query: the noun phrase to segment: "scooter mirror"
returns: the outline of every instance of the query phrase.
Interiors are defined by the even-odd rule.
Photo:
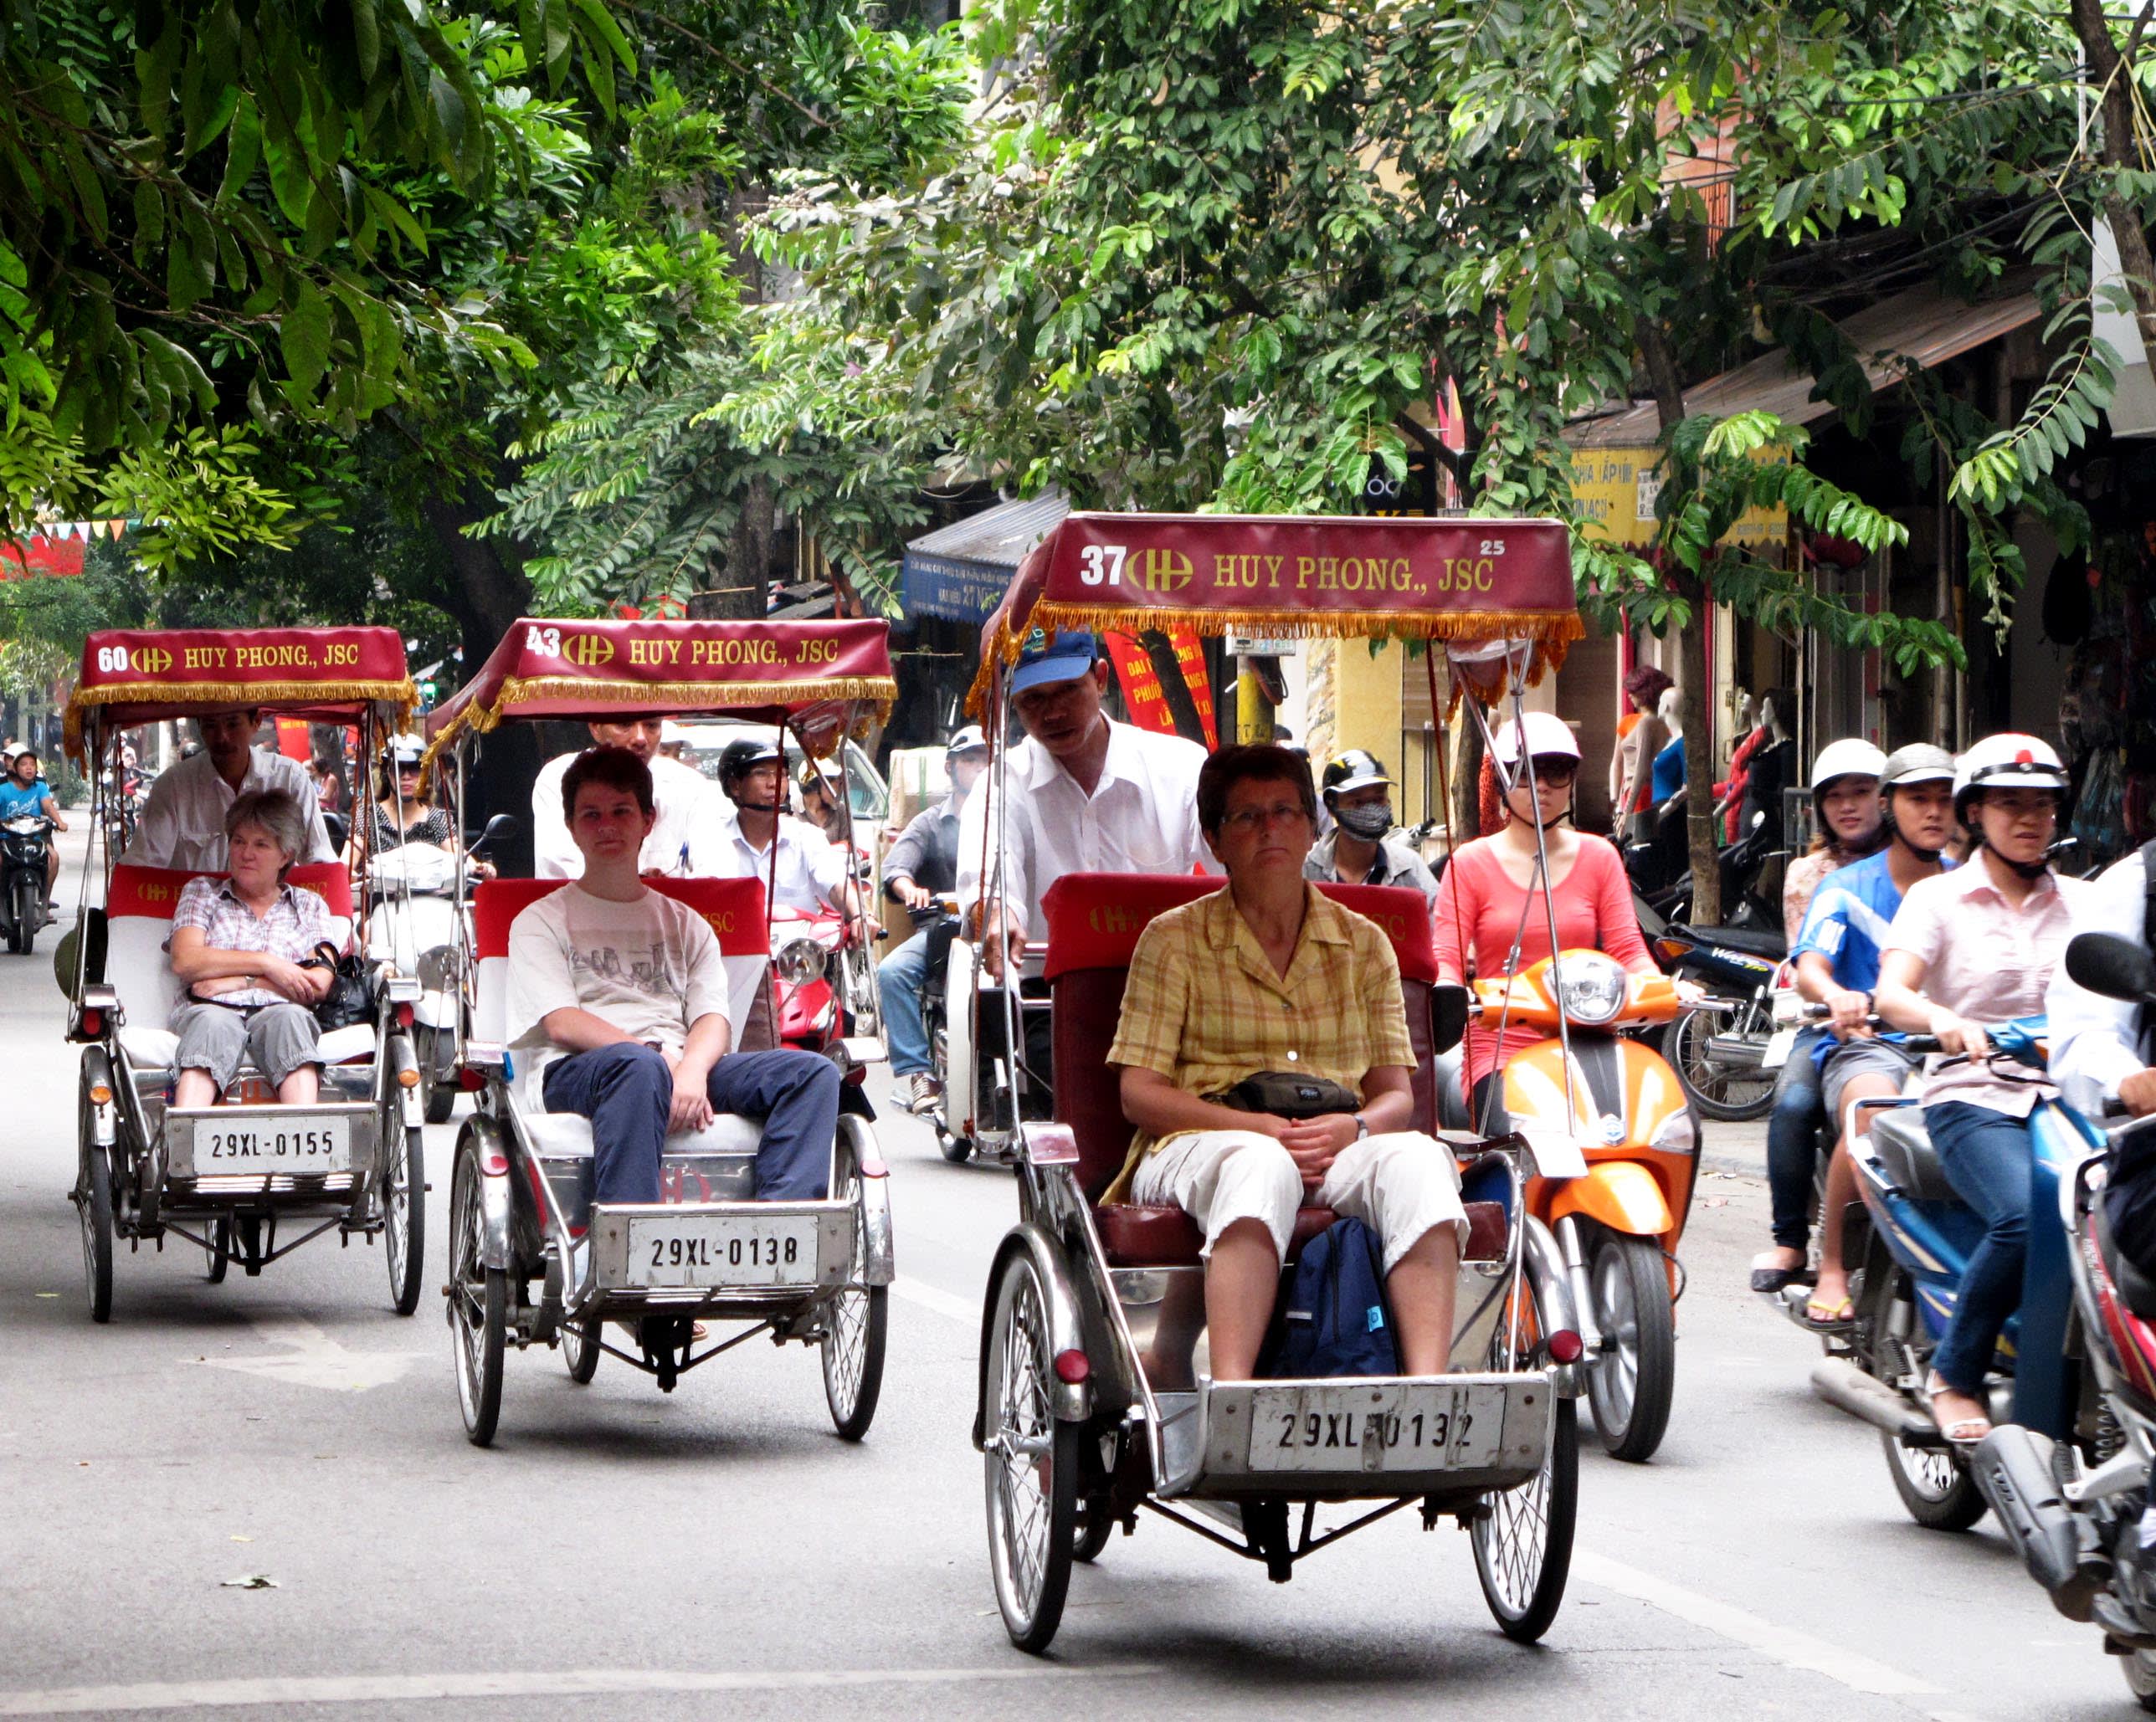
[[[516,816],[506,813],[498,813],[490,817],[480,838],[470,847],[470,852],[475,854],[480,853],[493,843],[506,840],[515,833],[519,825]]]
[[[2067,944],[2064,961],[2069,977],[2083,988],[2105,997],[2138,1003],[2156,998],[2156,961],[2145,948],[2130,939],[2110,933],[2092,932],[2078,935]]]

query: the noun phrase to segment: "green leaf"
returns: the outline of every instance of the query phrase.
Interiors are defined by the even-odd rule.
[[[298,392],[311,397],[328,366],[333,326],[331,306],[311,282],[302,279],[280,324],[280,343],[288,372]]]
[[[352,16],[353,41],[362,79],[368,83],[373,79],[380,61],[381,44],[375,0],[349,0]]]

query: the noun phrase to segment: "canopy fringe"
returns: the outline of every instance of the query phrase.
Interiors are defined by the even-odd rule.
[[[78,688],[70,698],[63,720],[64,748],[78,764],[87,761],[85,737],[86,717],[103,707],[141,705],[199,705],[206,711],[285,705],[321,705],[361,702],[389,706],[394,714],[394,728],[403,730],[418,703],[417,686],[408,678],[402,681],[305,682],[254,681],[223,682],[148,681]]]

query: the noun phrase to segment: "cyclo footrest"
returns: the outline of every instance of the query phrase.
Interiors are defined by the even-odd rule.
[[[844,1284],[852,1260],[856,1209],[851,1200],[797,1202],[664,1202],[654,1204],[593,1204],[589,1227],[596,1288],[602,1292],[637,1294],[689,1290],[757,1296],[811,1292]]]

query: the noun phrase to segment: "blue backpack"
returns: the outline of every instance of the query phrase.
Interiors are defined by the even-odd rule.
[[[1305,1245],[1278,1309],[1260,1373],[1276,1378],[1305,1379],[1399,1374],[1395,1334],[1385,1290],[1382,1251],[1378,1238],[1365,1223],[1344,1217]]]

